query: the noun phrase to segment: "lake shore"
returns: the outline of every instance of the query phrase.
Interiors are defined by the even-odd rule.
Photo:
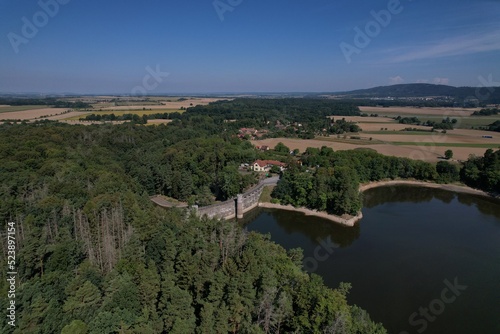
[[[391,186],[406,185],[424,187],[437,189],[441,189],[454,192],[461,193],[469,194],[487,197],[492,198],[498,198],[498,196],[494,196],[484,191],[472,188],[465,186],[453,184],[439,184],[430,182],[411,180],[388,180],[384,181],[380,181],[372,182],[360,185],[359,192],[363,192],[374,188],[387,186]]]
[[[423,187],[446,190],[454,192],[474,195],[492,198],[499,198],[499,196],[494,196],[484,191],[460,185],[452,184],[440,184],[429,182],[413,180],[386,180],[373,182],[360,185],[359,190],[361,193],[371,189],[381,187],[388,186],[411,185],[409,186]],[[267,202],[259,202],[258,206],[264,208],[278,209],[303,213],[307,216],[316,216],[345,226],[352,227],[363,218],[363,214],[360,212],[355,216],[343,215],[345,216],[339,216],[327,213],[328,212],[314,210],[303,207],[295,207],[291,205],[287,205],[275,204]]]
[[[286,205],[276,204],[264,202],[259,202],[259,207],[277,209],[298,212],[303,213],[307,216],[314,216],[329,220],[336,223],[350,227],[354,227],[355,223],[362,219],[363,215],[360,211],[357,216],[347,216],[347,215],[343,217],[330,214],[329,213],[315,210],[313,210],[302,207],[297,208],[291,205]]]

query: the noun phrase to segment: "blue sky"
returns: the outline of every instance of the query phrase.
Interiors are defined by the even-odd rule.
[[[48,0],[34,1],[0,0],[0,92],[83,93],[129,93],[136,87],[147,87],[147,93],[283,92],[340,91],[399,83],[429,82],[461,86],[482,86],[479,77],[490,78],[493,85],[500,86],[500,0],[442,0],[438,1],[410,0],[339,1],[313,0],[224,0],[144,1]],[[156,82],[149,76],[147,68],[169,73]],[[371,15],[382,11],[380,23]],[[31,24],[37,31],[29,30]]]

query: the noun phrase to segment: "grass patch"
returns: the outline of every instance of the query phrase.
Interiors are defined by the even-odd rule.
[[[428,131],[392,131],[388,130],[386,131],[363,131],[363,134],[370,135],[376,134],[377,135],[411,135],[424,136],[428,136],[432,134],[434,132]]]
[[[358,124],[358,125],[363,124],[399,124],[393,119],[387,119],[386,121],[382,121],[378,122],[369,121],[363,122],[362,120],[358,122],[354,122]]]
[[[333,137],[316,137],[313,139],[320,141],[332,142],[343,143],[358,145],[369,145],[385,143],[382,141],[374,139],[370,141],[370,140],[366,138],[356,139],[349,139],[350,135],[349,135],[344,139],[343,137],[339,138]],[[351,135],[355,136],[357,135],[353,134]]]
[[[263,191],[259,199],[259,202],[267,203],[271,203],[271,198],[272,200],[271,194],[275,186],[265,186],[263,189]]]

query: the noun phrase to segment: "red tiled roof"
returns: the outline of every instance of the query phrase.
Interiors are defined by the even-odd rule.
[[[271,165],[280,166],[284,167],[285,165],[284,163],[274,160],[257,160],[253,163],[256,164],[257,164],[262,168]]]

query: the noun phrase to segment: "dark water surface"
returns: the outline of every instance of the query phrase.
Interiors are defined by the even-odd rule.
[[[304,251],[304,268],[321,276],[327,285],[335,288],[342,282],[351,282],[353,286],[348,301],[367,310],[375,321],[383,323],[390,333],[429,333],[500,334],[500,202],[484,198],[434,189],[405,186],[373,188],[364,194],[364,218],[353,228],[343,227],[321,219],[283,210],[257,209],[248,214],[244,224],[248,230],[271,234],[271,239],[287,249],[301,247]]]

